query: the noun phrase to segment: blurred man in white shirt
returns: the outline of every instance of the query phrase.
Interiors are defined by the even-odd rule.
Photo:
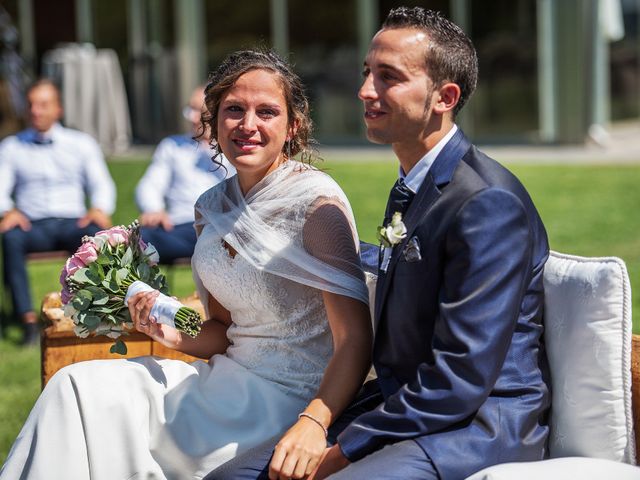
[[[234,167],[221,155],[215,158],[218,165],[211,160],[216,153],[210,146],[208,133],[202,131],[201,115],[204,108],[204,88],[201,86],[196,88],[183,112],[185,119],[189,121],[192,131],[188,134],[170,136],[160,142],[154,153],[152,161],[136,188],[136,202],[141,213],[140,218],[143,239],[153,244],[159,253],[161,264],[171,264],[178,258],[191,257],[196,241],[196,235],[193,227],[194,217],[194,205],[198,197],[206,190],[235,173]]]
[[[0,231],[2,235],[4,280],[11,292],[15,314],[21,317],[25,331],[24,344],[35,344],[39,343],[39,328],[30,293],[25,258],[28,253],[55,250],[65,250],[72,252],[80,245],[82,236],[91,235],[111,225],[111,215],[115,208],[116,189],[97,142],[87,134],[63,127],[58,123],[63,114],[59,89],[50,80],[42,79],[33,84],[27,92],[30,128],[0,142]]]

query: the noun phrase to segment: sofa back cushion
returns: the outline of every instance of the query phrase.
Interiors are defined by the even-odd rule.
[[[631,391],[631,337],[632,333],[631,294],[628,275],[624,262],[617,258],[587,258],[552,252],[544,270],[545,300],[545,340],[550,367],[552,386],[552,406],[550,422],[549,452],[551,457],[583,456],[607,459],[635,464],[635,445],[633,429]]]

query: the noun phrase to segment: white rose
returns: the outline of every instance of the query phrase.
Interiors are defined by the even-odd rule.
[[[105,244],[108,243],[109,239],[108,235],[104,234],[98,234],[93,237],[93,241],[96,246],[96,248],[99,252]]]
[[[159,255],[155,247],[150,243],[149,243],[143,253],[148,258],[148,262],[152,265],[156,265],[159,263],[160,259]]]
[[[406,227],[402,221],[402,217],[400,213],[396,212],[393,216],[391,222],[386,228],[386,237],[391,245],[395,245],[399,243],[406,237],[407,231]]]

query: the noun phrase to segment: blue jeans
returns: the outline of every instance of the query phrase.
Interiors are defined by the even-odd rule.
[[[161,264],[172,264],[175,259],[185,257],[190,258],[193,253],[195,245],[197,239],[193,223],[185,223],[175,226],[172,231],[167,231],[160,227],[143,227],[141,230],[141,236],[145,242],[153,244],[159,255]]]
[[[92,224],[85,228],[78,228],[77,223],[78,219],[52,218],[32,221],[32,228],[28,231],[24,231],[19,228],[15,228],[2,234],[3,258],[3,272],[5,285],[10,290],[15,314],[20,315],[33,311],[33,308],[26,265],[26,257],[28,253],[58,250],[66,250],[72,253],[80,246],[82,237],[86,235],[93,235],[101,229],[97,226]]]

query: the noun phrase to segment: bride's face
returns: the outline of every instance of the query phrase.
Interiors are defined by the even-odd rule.
[[[218,136],[217,140],[224,154],[237,170],[241,186],[245,192],[283,161],[282,149],[288,135],[288,118],[286,102],[281,84],[275,74],[265,70],[251,70],[240,77],[221,99],[217,123]]]

